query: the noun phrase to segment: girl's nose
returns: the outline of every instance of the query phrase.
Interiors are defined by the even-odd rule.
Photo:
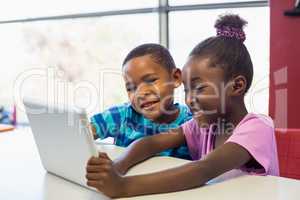
[[[191,98],[193,98],[190,92],[189,92],[187,93],[186,94],[186,104],[189,106],[191,106],[193,99]]]
[[[197,99],[196,101],[195,95],[194,95],[190,93],[186,95],[186,103],[190,108],[194,108],[197,104]]]

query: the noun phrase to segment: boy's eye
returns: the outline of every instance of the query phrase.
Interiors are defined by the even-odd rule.
[[[132,92],[136,90],[136,87],[134,86],[129,86],[127,87],[126,88],[127,92]]]
[[[143,80],[147,83],[153,83],[157,80],[159,79],[156,78],[151,78]]]

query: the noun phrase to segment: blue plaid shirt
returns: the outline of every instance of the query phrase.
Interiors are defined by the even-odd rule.
[[[130,103],[126,103],[121,105],[112,107],[105,111],[101,113],[92,116],[91,120],[91,124],[95,127],[97,135],[102,139],[109,137],[113,137],[115,144],[119,146],[126,147],[136,140],[143,137],[157,134],[161,132],[166,132],[167,130],[177,128],[185,122],[191,119],[192,116],[187,106],[179,104],[175,104],[180,110],[178,117],[172,122],[168,124],[159,124],[149,120],[142,115],[136,112],[133,108]],[[172,156],[187,159],[191,159],[187,146],[183,145],[181,147],[164,151],[159,155],[168,156]]]

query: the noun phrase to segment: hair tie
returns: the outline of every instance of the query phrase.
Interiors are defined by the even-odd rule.
[[[227,26],[223,26],[219,28],[217,28],[217,36],[222,36],[236,39],[242,41],[240,42],[244,42],[246,38],[246,36],[243,30],[244,29],[238,28],[236,28]]]

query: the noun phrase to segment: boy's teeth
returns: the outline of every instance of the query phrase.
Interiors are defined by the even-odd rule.
[[[148,107],[154,104],[155,103],[157,102],[150,102],[145,104],[141,107]]]
[[[146,107],[152,105],[154,103],[148,103],[143,106]]]

